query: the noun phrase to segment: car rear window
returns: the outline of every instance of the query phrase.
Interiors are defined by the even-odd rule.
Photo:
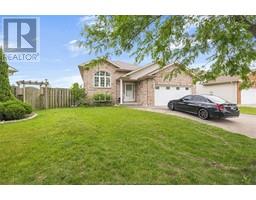
[[[203,96],[207,98],[214,103],[224,104],[225,103],[229,103],[227,101],[221,98],[216,96],[206,95],[207,96]]]

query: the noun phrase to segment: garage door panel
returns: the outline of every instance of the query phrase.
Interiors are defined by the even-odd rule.
[[[197,95],[208,94],[218,96],[232,103],[237,103],[237,83],[230,83],[226,84],[212,85],[207,85],[197,84],[196,87],[196,93]]]
[[[243,90],[241,92],[241,104],[256,104],[256,88],[249,88],[251,89]]]
[[[157,86],[155,90],[155,105],[158,106],[167,106],[167,105],[170,100],[182,98],[184,96],[189,95],[193,92],[191,92],[191,88],[186,87],[182,87],[164,86]]]

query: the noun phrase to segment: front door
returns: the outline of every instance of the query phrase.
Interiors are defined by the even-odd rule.
[[[134,90],[135,86],[134,83],[125,83],[124,94],[124,101],[128,101],[127,102],[131,101],[135,101],[135,88]]]

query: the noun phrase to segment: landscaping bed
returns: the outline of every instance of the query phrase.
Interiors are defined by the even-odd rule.
[[[30,113],[32,114],[27,114],[23,117],[25,118],[14,120],[4,121],[0,121],[0,125],[1,124],[13,123],[20,122],[28,120],[33,119],[38,115],[35,113]]]
[[[0,102],[0,122],[3,121],[7,121],[18,120],[26,118],[32,113],[32,109],[31,106],[16,99],[12,100],[9,100],[4,102]]]

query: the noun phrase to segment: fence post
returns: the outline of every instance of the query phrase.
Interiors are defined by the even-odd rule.
[[[24,83],[23,86],[23,101],[25,104],[26,96],[26,89],[24,88],[26,88]]]
[[[47,84],[45,87],[45,109],[48,109],[48,93]]]

